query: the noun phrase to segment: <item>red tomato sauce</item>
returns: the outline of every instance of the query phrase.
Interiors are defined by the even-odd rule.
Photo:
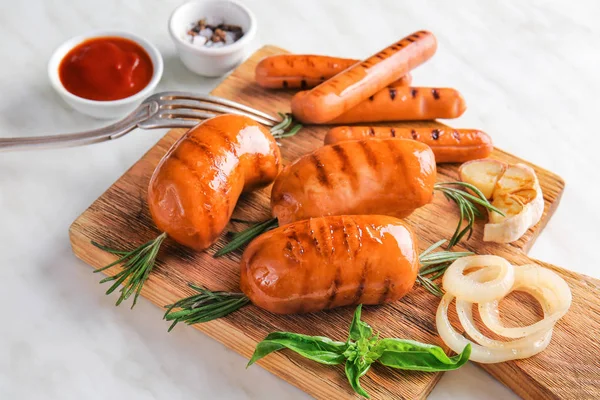
[[[75,95],[89,100],[106,101],[123,99],[141,91],[151,80],[153,73],[153,65],[149,55],[140,45],[128,39],[117,37],[100,37],[85,41],[70,50],[62,60],[59,67],[59,74],[60,80],[66,90]]]

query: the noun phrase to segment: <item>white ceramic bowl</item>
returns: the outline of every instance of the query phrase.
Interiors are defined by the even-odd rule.
[[[193,72],[203,76],[216,77],[223,75],[241,63],[245,57],[248,46],[256,34],[256,20],[252,12],[242,4],[231,0],[196,0],[183,4],[174,10],[169,20],[169,32],[176,46],[180,59],[187,68]],[[245,34],[240,39],[232,44],[218,48],[193,46],[189,41],[187,33],[194,23],[205,17],[210,24],[212,20],[221,20],[225,23],[240,26]]]
[[[112,119],[124,117],[132,111],[147,97],[153,92],[162,77],[163,71],[163,60],[159,51],[153,44],[138,36],[127,32],[110,30],[102,30],[75,37],[67,41],[57,48],[50,59],[48,66],[48,73],[51,84],[61,97],[74,109],[84,114],[101,119]],[[75,95],[66,90],[60,81],[59,72],[59,67],[62,60],[68,52],[79,44],[89,39],[97,37],[122,37],[133,41],[140,45],[149,55],[153,65],[153,75],[147,86],[139,92],[129,97],[117,100],[105,101],[90,100]]]

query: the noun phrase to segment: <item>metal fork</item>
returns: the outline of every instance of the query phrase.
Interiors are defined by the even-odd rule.
[[[77,146],[101,142],[119,138],[137,128],[146,129],[173,128],[189,128],[198,124],[200,120],[211,118],[224,113],[232,113],[246,116],[260,123],[270,127],[277,125],[281,120],[257,110],[239,103],[212,95],[173,91],[157,93],[144,100],[136,109],[123,119],[106,127],[83,132],[49,136],[13,138],[0,138],[0,151],[23,150]]]

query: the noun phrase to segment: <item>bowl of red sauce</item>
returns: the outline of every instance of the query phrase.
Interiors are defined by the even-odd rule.
[[[157,48],[146,40],[130,33],[118,31],[98,31],[91,34],[75,37],[61,45],[54,53],[50,60],[48,68],[49,76],[52,85],[62,98],[72,107],[78,111],[91,116],[104,119],[120,118],[131,112],[147,97],[153,92],[162,76],[163,70],[163,60]]]

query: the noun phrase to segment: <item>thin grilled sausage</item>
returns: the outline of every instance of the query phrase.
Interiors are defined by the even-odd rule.
[[[386,88],[328,123],[332,124],[393,121],[428,120],[433,120],[439,118],[449,119],[456,118],[462,115],[466,109],[466,103],[460,92],[451,88],[399,87]]]
[[[298,88],[305,89],[312,88],[340,73],[355,64],[360,62],[360,60],[314,55],[280,54],[263,58],[257,65],[255,71],[255,80],[262,87],[276,89],[294,89]],[[408,73],[392,84],[398,86],[408,86],[412,81],[412,76]]]
[[[296,222],[270,231],[258,237],[244,251],[241,263],[240,287],[255,305],[274,313],[285,314],[314,312],[337,307],[360,304],[381,304],[395,301],[401,298],[413,287],[419,266],[416,239],[411,229],[401,220],[389,216],[370,215],[366,216],[342,216],[315,218]]]
[[[400,86],[391,86],[382,90],[343,114],[325,124],[338,124],[395,121],[433,120],[439,118],[453,119],[461,116],[466,109],[466,103],[459,91],[449,88],[432,88]],[[294,95],[301,97],[306,96],[311,92],[303,91]],[[300,121],[309,124],[310,121]]]
[[[434,35],[426,31],[419,31],[391,45],[362,62],[351,67],[314,88],[304,95],[295,95],[292,100],[292,112],[297,119],[306,123],[325,123],[336,118],[384,88],[433,56],[438,46]]]
[[[281,159],[279,148],[269,131],[263,126],[247,117],[236,115],[222,115],[205,121],[189,131],[173,145],[157,166],[150,180],[148,191],[148,201],[151,214],[158,228],[180,243],[196,250],[203,250],[215,242],[226,226],[242,191],[254,189],[271,183],[280,171]]]
[[[492,139],[484,132],[472,129],[432,128],[417,127],[413,128],[358,126],[339,126],[329,130],[324,139],[325,145],[351,140],[361,140],[373,138],[384,139],[396,138],[401,139],[413,139],[427,144],[433,151],[437,163],[464,162],[488,157],[493,150]]]
[[[373,139],[358,141],[349,141],[322,147],[287,166],[275,180],[271,195],[271,208],[280,225],[313,217],[337,215],[388,215],[402,218],[408,216],[417,208],[429,203],[432,199],[436,173],[436,166],[433,153],[427,145],[413,140],[389,139]]]

